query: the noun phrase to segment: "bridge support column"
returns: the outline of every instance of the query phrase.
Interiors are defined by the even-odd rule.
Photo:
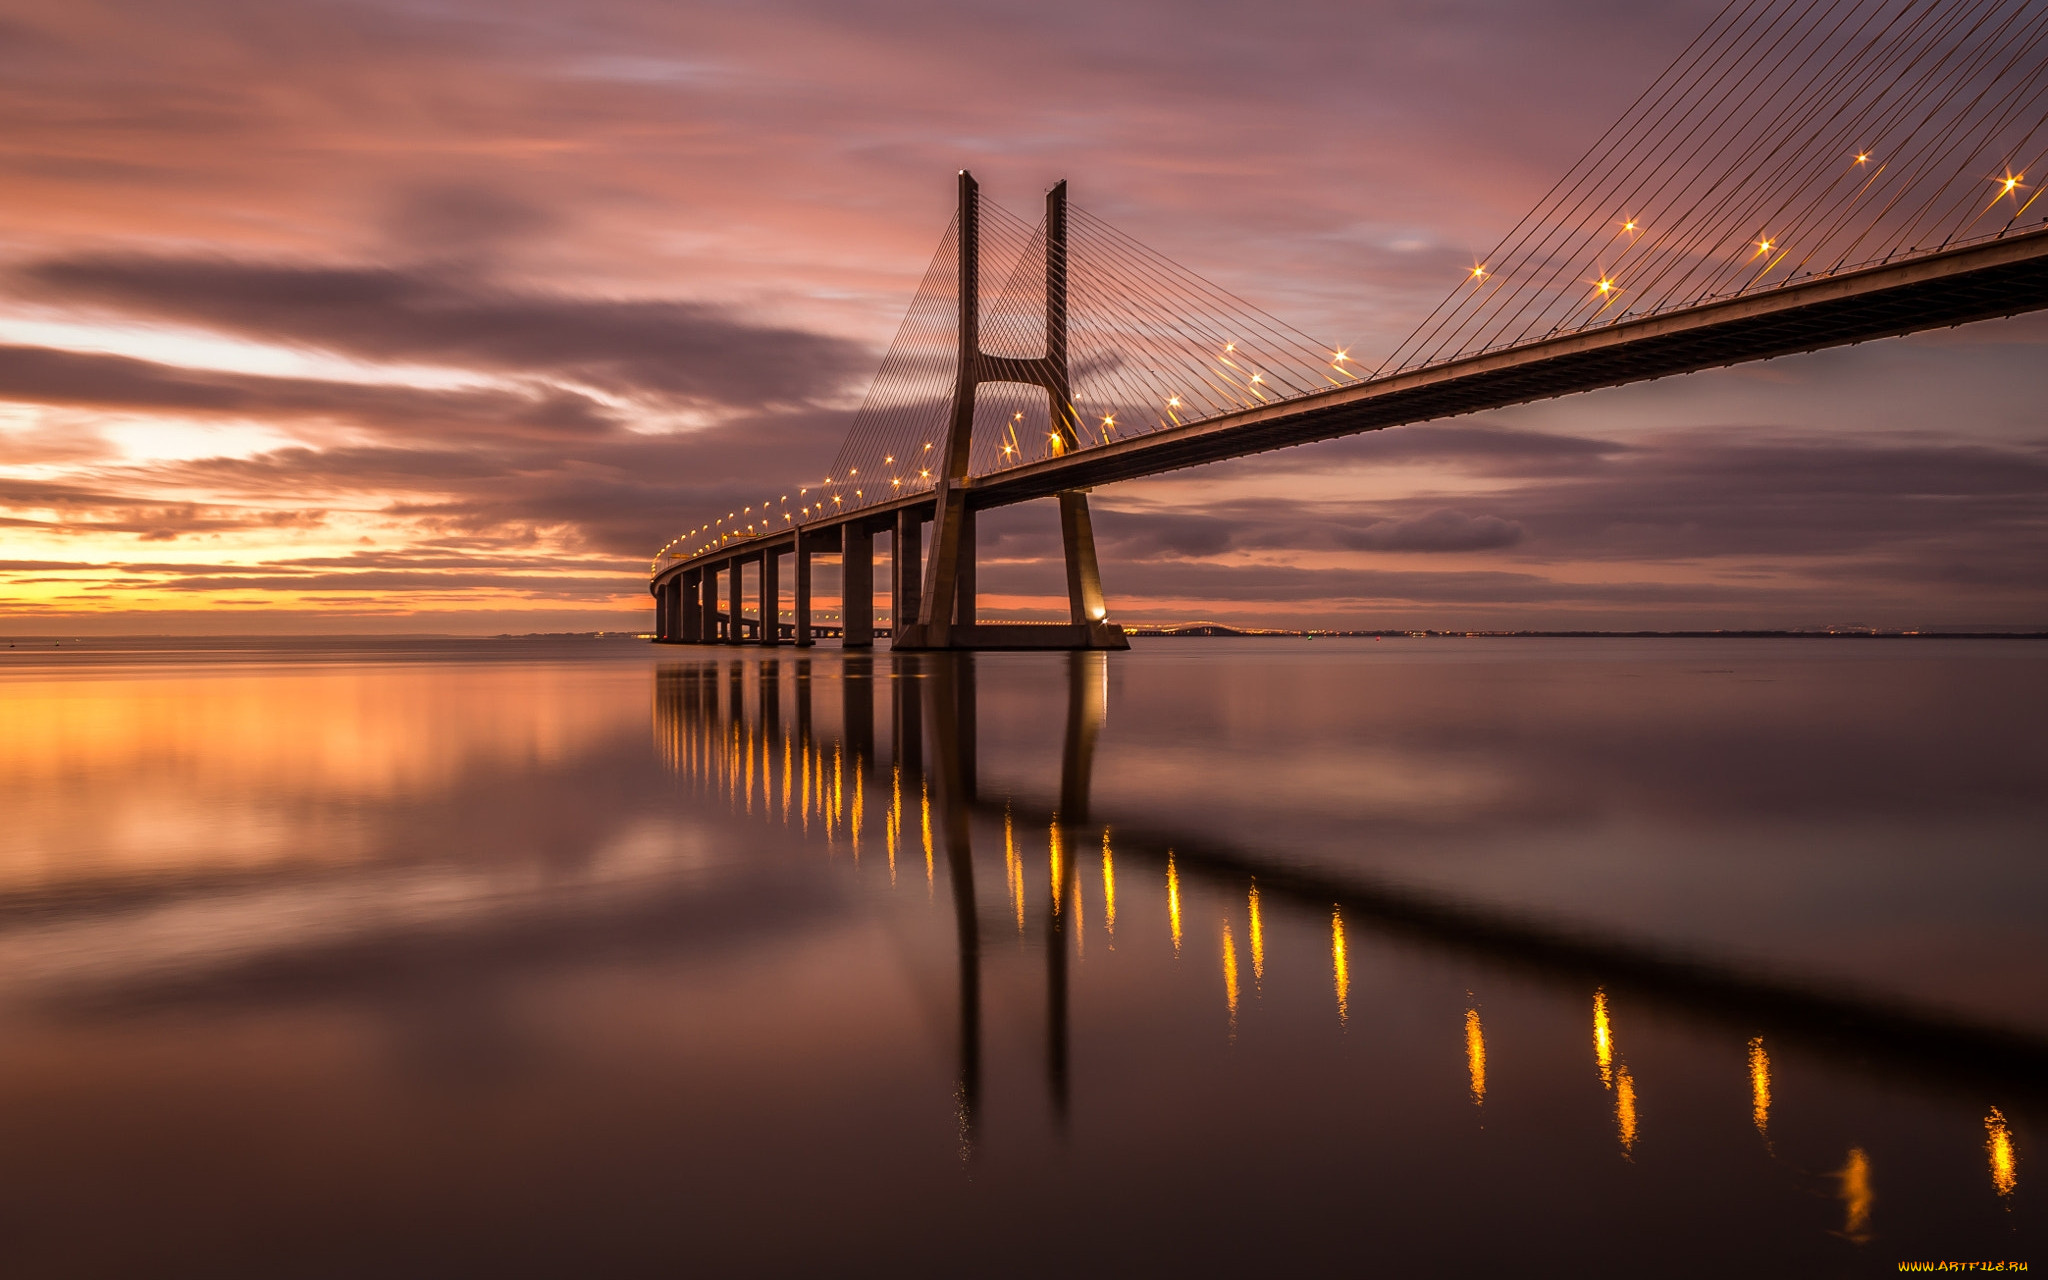
[[[684,643],[696,643],[702,640],[702,613],[701,596],[703,575],[701,570],[690,570],[683,573],[679,590],[678,611],[680,615],[678,638]]]
[[[718,597],[720,572],[730,566],[713,564],[706,567],[704,572],[702,642],[707,643],[718,643],[724,639]]]
[[[654,587],[652,592],[654,603],[654,639],[657,643],[670,641],[672,637],[670,629],[670,595],[669,584],[661,584]]]
[[[730,582],[726,642],[735,645],[744,643],[743,598],[744,561],[736,558],[729,562]]]
[[[780,645],[779,622],[780,583],[779,564],[782,552],[774,547],[763,551],[761,559],[760,592],[760,604],[762,621],[759,642],[764,648]]]
[[[892,542],[892,639],[917,620],[919,610],[918,601],[922,566],[922,519],[915,509],[904,509],[897,513]]]
[[[842,558],[841,593],[842,649],[867,649],[873,647],[874,617],[873,550],[872,531],[865,521],[855,520],[845,525],[842,531]]]
[[[793,553],[793,641],[796,647],[807,648],[812,646],[811,591],[812,587],[811,568],[812,537],[799,528],[796,532]]]

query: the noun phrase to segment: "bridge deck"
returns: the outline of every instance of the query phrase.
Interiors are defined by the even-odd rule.
[[[2037,229],[1926,256],[1813,278],[1765,291],[1553,337],[1130,438],[975,478],[969,487],[969,505],[985,509],[1290,446],[1493,409],[1607,387],[2048,308],[2048,224]],[[659,566],[656,581],[686,569],[790,543],[795,533],[785,530]],[[807,524],[805,529],[823,534],[856,520],[881,524],[901,509],[930,507],[933,495],[925,492]]]

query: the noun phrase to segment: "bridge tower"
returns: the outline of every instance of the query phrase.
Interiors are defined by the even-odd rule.
[[[1126,649],[1129,644],[1121,626],[1107,620],[1085,489],[1058,493],[1071,621],[1065,626],[977,624],[973,618],[974,510],[969,472],[977,387],[984,382],[1008,382],[1044,388],[1048,396],[1052,428],[1066,451],[1080,448],[1068,360],[1068,251],[1066,181],[1059,182],[1047,194],[1045,268],[1045,355],[1034,358],[1005,357],[982,351],[980,339],[978,184],[966,169],[959,172],[957,375],[935,496],[933,540],[914,622],[896,626],[891,648],[911,650],[1001,648]]]

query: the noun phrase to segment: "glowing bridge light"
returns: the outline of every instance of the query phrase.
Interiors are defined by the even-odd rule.
[[[2011,195],[2015,190],[2023,185],[2024,175],[2014,176],[2009,175],[2001,179],[1993,179],[2002,185],[2001,195]]]
[[[1622,229],[1626,232],[1632,233],[1637,230],[1638,224],[1632,219],[1622,223]]]
[[[1348,351],[1344,350],[1339,350],[1333,354],[1333,363],[1341,364],[1349,360]]]
[[[1867,163],[1870,157],[1868,152],[1864,153],[1858,153],[1855,157],[1855,163],[1860,164]]]
[[[1176,408],[1180,407],[1182,403],[1181,398],[1177,396],[1173,396],[1168,399],[1167,404],[1168,408]]]
[[[1596,283],[1596,291],[1602,295],[1607,295],[1614,291],[1615,285],[1611,279],[1602,279]]]
[[[1476,265],[1471,268],[1471,278],[1475,281],[1482,280],[1490,274],[1484,265]]]
[[[1232,343],[1226,343],[1223,349],[1226,354],[1234,353],[1235,349],[1235,345],[1233,341]]]

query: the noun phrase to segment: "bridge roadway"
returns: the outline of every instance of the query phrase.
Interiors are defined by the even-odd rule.
[[[971,478],[965,489],[969,509],[988,509],[1251,454],[1615,386],[2048,308],[2048,221],[2036,228],[1901,260],[1806,279],[1764,291],[1565,333],[1113,442]],[[795,529],[739,540],[711,552],[657,566],[649,586],[656,597],[684,576],[795,551],[798,559],[797,643],[808,641],[808,550],[841,551],[847,529],[863,545],[871,532],[930,520],[935,496],[928,491],[803,524],[803,547]],[[714,639],[693,626],[664,629],[664,634]],[[905,584],[898,584],[898,608],[906,601]]]

